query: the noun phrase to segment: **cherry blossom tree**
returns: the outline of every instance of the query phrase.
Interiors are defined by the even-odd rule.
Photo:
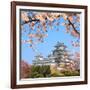
[[[31,73],[31,66],[26,62],[22,60],[21,59],[20,66],[20,78],[28,78],[30,73]]]
[[[26,32],[28,31],[24,29],[24,25],[27,24],[28,24],[30,29],[29,30],[27,36],[30,38],[27,40],[23,40],[22,43],[27,43],[31,46],[30,47],[34,49],[34,46],[39,43],[43,43],[44,42],[44,38],[47,38],[48,36],[48,30],[53,30],[53,26],[57,26],[57,27],[61,25],[65,26],[66,29],[65,30],[66,33],[71,35],[73,37],[77,39],[76,41],[71,41],[71,43],[73,47],[77,47],[79,46],[80,32],[80,14],[78,13],[62,12],[40,12],[39,10],[39,12],[27,10],[28,11],[21,11],[21,31],[22,29],[25,33]],[[62,24],[59,19],[62,18],[64,19],[64,21]],[[56,30],[57,31],[59,31],[58,27]]]
[[[75,60],[75,68],[78,70],[80,70],[80,53],[79,52],[75,52],[74,58]]]

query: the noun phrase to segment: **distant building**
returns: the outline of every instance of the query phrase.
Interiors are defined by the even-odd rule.
[[[48,58],[44,58],[42,55],[38,55],[34,57],[36,58],[33,60],[33,65],[56,65],[55,58],[54,56],[49,56]]]

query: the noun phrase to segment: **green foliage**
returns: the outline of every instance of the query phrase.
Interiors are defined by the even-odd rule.
[[[51,76],[54,77],[61,77],[65,75],[59,71],[55,68],[52,68],[51,71]]]
[[[66,76],[64,74],[59,72],[60,73],[55,72],[57,73],[53,73],[52,76],[53,77],[61,77]]]
[[[38,72],[40,70],[40,66],[32,66],[31,71],[34,72]]]
[[[79,76],[80,74],[80,72],[78,71],[65,71],[64,74],[66,76]]]
[[[51,75],[50,66],[49,65],[46,65],[42,66],[32,66],[31,71],[32,72],[29,76],[30,78],[34,78],[45,77],[50,77]]]
[[[36,78],[43,77],[43,75],[38,73],[39,72],[33,72],[30,76],[30,78]]]
[[[54,77],[59,77],[72,76],[80,76],[80,72],[78,71],[66,71],[62,72],[58,71],[55,71],[54,74],[53,72],[51,76]]]
[[[31,71],[29,75],[28,73],[28,78],[38,78],[51,77],[59,77],[72,76],[79,76],[80,75],[80,71],[78,70],[76,71],[66,70],[62,72],[58,70],[55,68],[50,69],[50,66],[49,65],[35,66],[34,65],[31,67]]]

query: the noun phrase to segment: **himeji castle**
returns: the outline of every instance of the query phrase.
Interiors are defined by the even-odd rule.
[[[48,65],[53,66],[58,68],[56,69],[62,70],[66,68],[70,68],[69,67],[73,69],[74,70],[79,70],[80,68],[80,64],[79,60],[72,58],[73,55],[67,50],[65,45],[63,44],[65,43],[61,43],[59,41],[56,45],[55,47],[54,45],[55,48],[50,55],[49,54],[46,58],[44,57],[40,54],[36,55],[33,61],[33,65],[40,65],[38,66],[44,65]],[[62,67],[63,64],[65,67]]]
[[[55,50],[51,53],[53,54],[51,54],[46,58],[45,58],[40,54],[35,56],[35,59],[33,61],[33,65],[54,65],[59,64],[63,62],[64,63],[68,63],[70,60],[69,55],[66,55],[67,51],[66,50],[66,45],[65,47],[64,43],[61,43],[59,41],[55,47]]]

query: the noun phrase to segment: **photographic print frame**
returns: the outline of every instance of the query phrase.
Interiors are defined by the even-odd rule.
[[[42,3],[23,2],[17,2],[13,1],[12,3],[11,1],[11,88],[24,88],[39,87],[56,86],[72,85],[87,84],[87,6],[78,5],[74,5],[58,4]],[[80,69],[80,77],[81,75],[80,79],[78,78],[74,80],[75,77],[65,77],[65,78],[63,77],[59,79],[58,77],[54,78],[53,77],[49,78],[45,78],[41,79],[43,78],[27,79],[28,78],[22,79],[20,75],[21,71],[20,71],[21,66],[19,65],[21,65],[20,61],[22,60],[20,60],[22,57],[24,55],[20,53],[24,53],[19,51],[23,50],[21,48],[21,44],[22,46],[20,39],[21,41],[21,37],[22,39],[20,32],[21,34],[20,30],[21,28],[20,24],[21,26],[21,22],[20,20],[23,15],[21,17],[22,12],[26,12],[22,10],[26,10],[27,13],[27,10],[34,10],[31,12],[37,13],[37,11],[41,11],[38,13],[42,14],[42,12],[47,12],[45,11],[52,12],[56,12],[58,15],[58,12],[62,13],[66,13],[65,14],[69,12],[70,13],[80,13],[83,15],[79,18],[81,18],[80,25],[81,25],[80,28],[80,46],[83,46],[81,47],[80,47],[80,57],[81,55],[80,62],[81,65],[80,66],[81,71]],[[28,22],[28,18],[23,18],[26,19],[26,23]],[[51,19],[49,18],[48,18],[49,20]],[[74,44],[73,41],[72,44]],[[83,53],[81,53],[82,50]],[[21,13],[20,11],[21,9]],[[25,13],[24,14],[25,16]]]

